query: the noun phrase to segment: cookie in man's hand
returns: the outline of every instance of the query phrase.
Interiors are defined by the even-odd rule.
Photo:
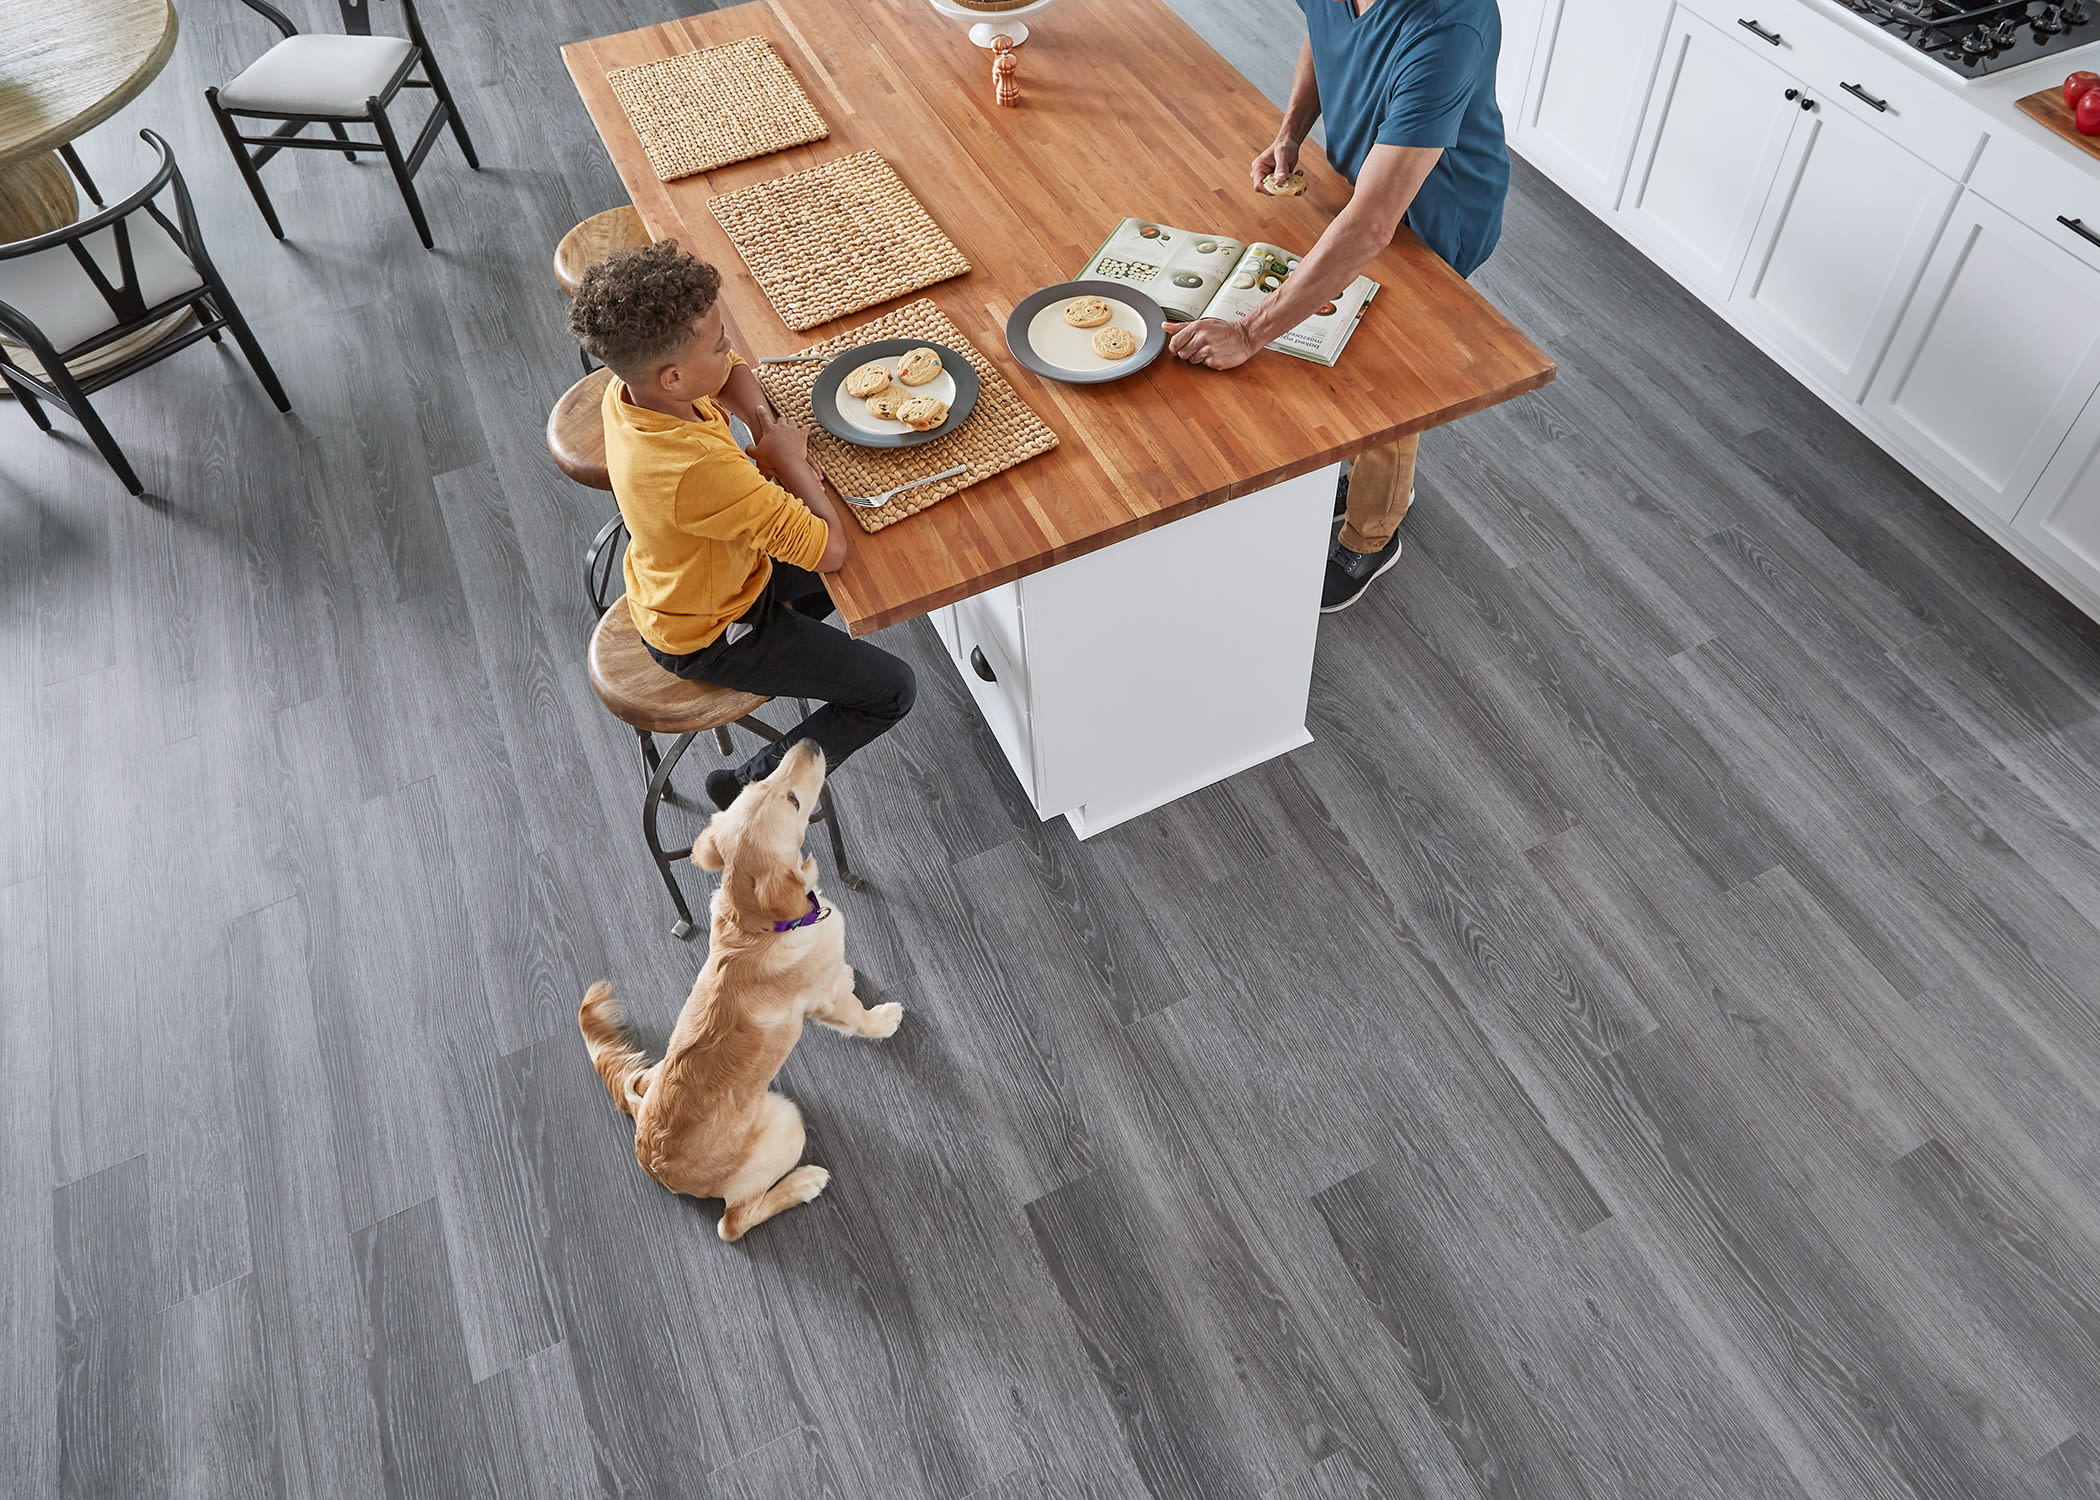
[[[1264,177],[1262,186],[1271,195],[1287,197],[1302,195],[1306,189],[1306,175],[1301,171],[1294,171],[1287,175],[1280,175],[1273,172]]]

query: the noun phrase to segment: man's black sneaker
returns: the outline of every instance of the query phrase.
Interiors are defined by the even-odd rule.
[[[727,811],[740,794],[744,785],[732,770],[719,769],[709,773],[705,779],[705,789],[711,801],[721,810]]]
[[[1330,552],[1323,589],[1321,613],[1330,614],[1346,609],[1360,598],[1371,581],[1392,567],[1398,560],[1402,550],[1401,539],[1397,531],[1379,551],[1360,554],[1337,541]]]

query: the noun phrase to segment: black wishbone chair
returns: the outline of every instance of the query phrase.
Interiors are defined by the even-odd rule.
[[[166,141],[149,129],[139,135],[159,154],[159,167],[143,188],[75,223],[26,240],[0,245],[0,378],[40,429],[52,432],[42,403],[57,404],[75,418],[132,495],[144,487],[87,398],[205,337],[218,343],[221,329],[229,330],[279,411],[291,410],[278,379],[205,250],[185,184]],[[91,373],[75,373],[93,354],[186,310],[190,316],[164,336]],[[171,191],[177,216],[172,220],[154,200]]]
[[[277,26],[284,38],[230,82],[204,92],[253,197],[274,236],[285,235],[260,178],[260,168],[281,149],[337,150],[354,163],[356,150],[377,151],[386,157],[425,249],[434,244],[413,180],[442,128],[448,124],[469,167],[478,170],[479,161],[422,30],[413,0],[401,0],[409,35],[406,39],[371,32],[370,0],[337,0],[346,34],[301,34],[285,14],[262,0],[242,1]],[[404,154],[387,111],[403,88],[431,90],[434,107],[411,147]],[[242,135],[241,119],[281,122],[267,135]],[[376,130],[377,141],[352,140],[344,126],[351,123],[369,124]],[[326,124],[331,138],[301,136],[308,124]],[[420,66],[423,77],[409,77]]]

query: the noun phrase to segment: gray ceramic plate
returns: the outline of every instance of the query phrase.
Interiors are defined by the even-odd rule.
[[[980,379],[966,357],[946,346],[922,338],[897,338],[870,342],[836,357],[820,372],[811,393],[813,415],[825,430],[846,441],[868,448],[901,448],[925,444],[952,433],[972,412],[980,393]],[[879,359],[894,369],[898,356],[917,347],[933,348],[942,358],[943,374],[922,388],[904,388],[949,401],[949,418],[938,428],[921,431],[860,414],[863,402],[843,395],[841,387],[846,377],[862,365]]]
[[[1158,303],[1142,292],[1121,283],[1086,279],[1045,288],[1021,300],[1008,320],[1006,335],[1009,350],[1023,366],[1046,378],[1071,383],[1100,383],[1123,378],[1151,364],[1166,346],[1165,315]],[[1109,361],[1092,352],[1091,337],[1098,329],[1075,330],[1063,322],[1061,308],[1067,300],[1086,294],[1099,295],[1118,307],[1112,323],[1129,329],[1140,345],[1127,359]]]

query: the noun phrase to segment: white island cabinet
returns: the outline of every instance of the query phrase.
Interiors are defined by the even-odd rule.
[[[1853,16],[1813,0],[1546,0],[1510,144],[1990,534],[2098,619],[2100,615],[2100,167],[2019,114],[2014,101],[2080,67],[2100,69],[2100,45],[1969,83]]]

